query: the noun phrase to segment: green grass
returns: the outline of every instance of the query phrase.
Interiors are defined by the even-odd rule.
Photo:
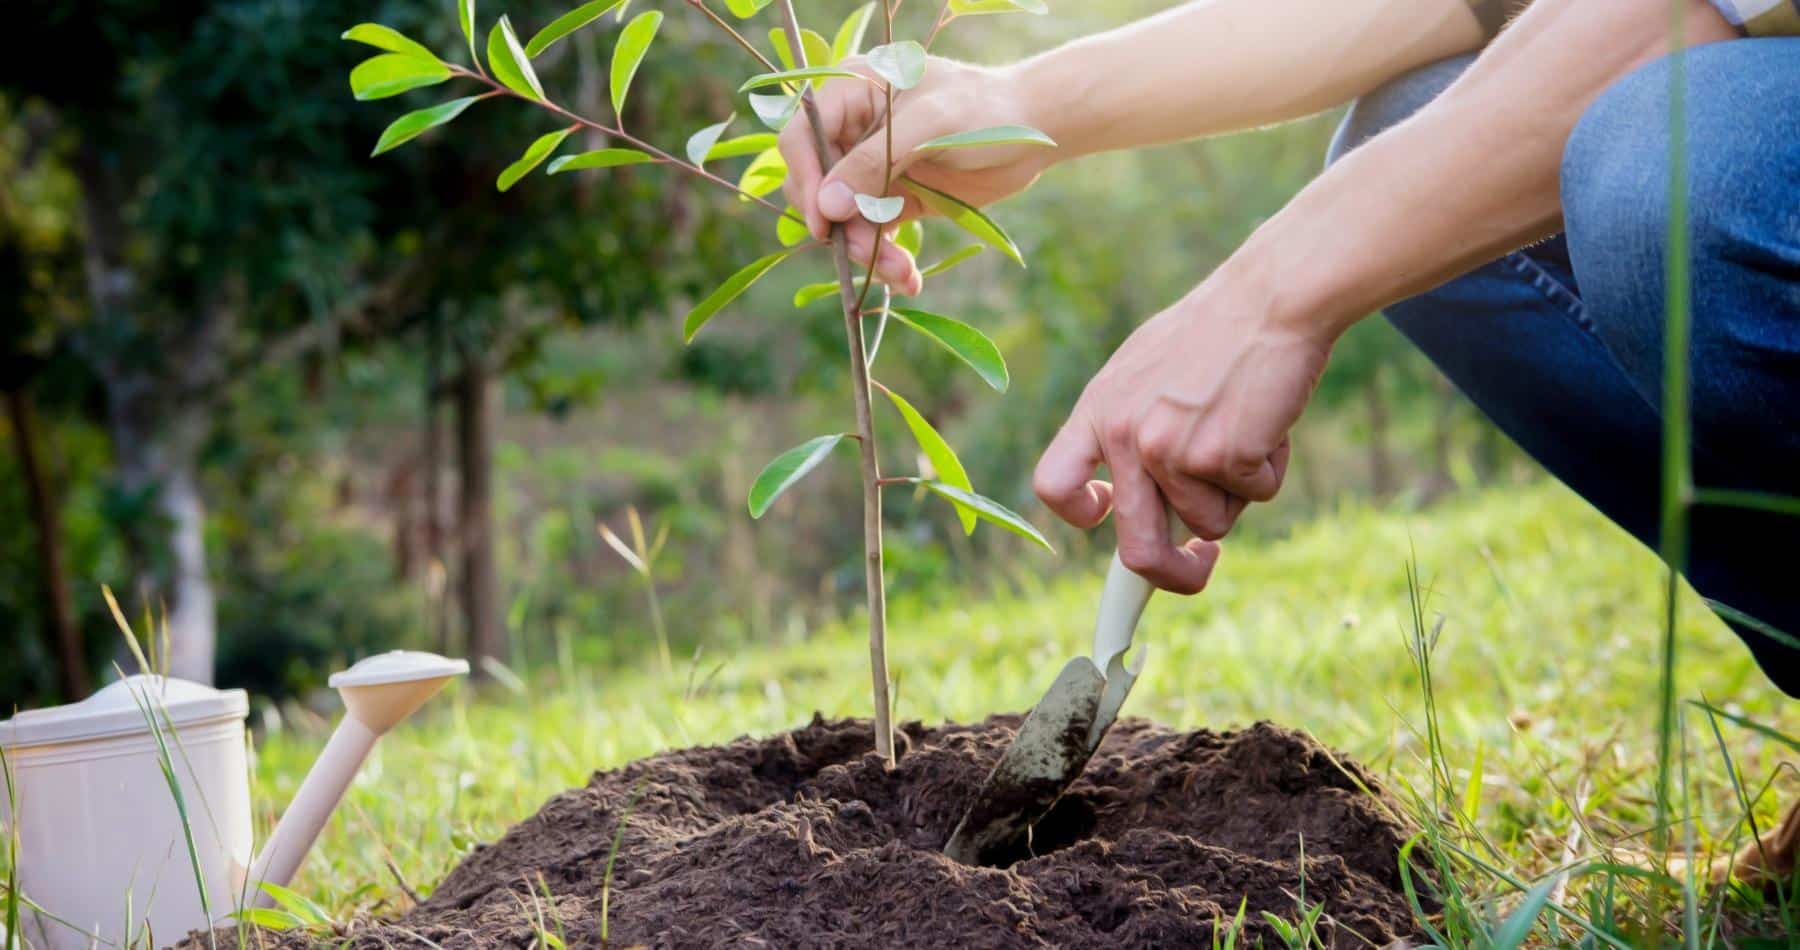
[[[1451,831],[1439,843],[1465,849],[1510,880],[1467,866],[1457,872],[1473,913],[1499,923],[1545,871],[1574,861],[1606,858],[1614,842],[1647,840],[1656,805],[1662,581],[1660,562],[1563,489],[1549,485],[1477,496],[1416,514],[1348,507],[1279,541],[1232,547],[1212,589],[1195,599],[1155,598],[1139,629],[1151,661],[1125,712],[1187,727],[1227,727],[1267,719],[1305,729],[1431,802],[1427,742],[1439,748],[1436,781],[1454,795],[1436,796]],[[792,727],[812,714],[867,715],[866,648],[854,615],[800,643],[741,651],[708,677],[719,656],[705,658],[691,676],[661,677],[653,669],[545,669],[526,674],[527,689],[454,690],[382,742],[294,885],[336,915],[401,906],[405,887],[425,893],[473,843],[491,838],[588,774],[658,750]],[[1022,557],[1007,589],[934,611],[905,600],[892,605],[890,650],[902,719],[968,719],[1029,706],[1066,657],[1085,650],[1101,572],[1040,583]],[[1701,848],[1742,834],[1740,794],[1766,829],[1778,810],[1769,782],[1791,795],[1796,782],[1776,769],[1786,747],[1766,734],[1721,719],[1722,738],[1743,786],[1741,793],[1704,715],[1688,707],[1685,782],[1674,794],[1701,818],[1690,834]],[[1789,735],[1800,734],[1800,713],[1763,679],[1738,641],[1688,594],[1680,613],[1681,691]],[[257,761],[259,808],[272,813],[291,796],[324,735],[324,724],[269,736]],[[1443,621],[1429,664],[1436,725],[1428,730],[1412,642],[1417,631],[1408,586],[1408,561],[1416,562],[1425,631]],[[1578,917],[1626,913],[1605,902],[1590,910],[1579,882],[1559,898]]]

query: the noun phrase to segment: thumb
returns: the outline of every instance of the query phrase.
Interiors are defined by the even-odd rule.
[[[832,221],[843,222],[856,218],[859,213],[854,199],[856,194],[881,195],[886,181],[899,178],[919,157],[916,147],[932,135],[923,122],[911,121],[903,113],[896,115],[892,135],[892,173],[888,171],[889,146],[886,131],[878,130],[845,155],[833,166],[820,185],[817,201],[819,211]]]

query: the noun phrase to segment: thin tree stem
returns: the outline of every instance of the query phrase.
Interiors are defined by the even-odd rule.
[[[865,581],[869,631],[875,748],[890,765],[895,761],[890,690],[886,656],[886,628],[883,559],[880,473],[874,438],[869,377],[858,298],[846,234],[842,224],[831,227],[831,239],[849,352],[863,491]],[[831,165],[830,147],[824,136],[817,105],[809,83],[802,86],[802,100],[821,167]],[[787,39],[797,69],[808,64],[792,0],[779,0]]]
[[[950,20],[950,0],[946,0],[938,16],[922,45],[928,51],[941,30]]]
[[[547,99],[536,100],[523,96],[486,76],[459,66],[450,65],[451,72],[482,82],[493,89],[481,98],[497,95],[511,96],[538,106],[571,122],[615,137],[651,155],[660,164],[666,164],[731,191],[762,206],[780,216],[789,216],[785,209],[759,196],[750,194],[731,182],[701,167],[682,160],[648,142],[617,127],[609,126],[576,113]]]
[[[778,72],[779,68],[726,21],[705,5],[703,0],[688,0],[691,6],[700,11],[725,32],[761,64],[767,72]]]
[[[882,81],[885,98],[885,110],[882,121],[882,130],[884,137],[884,181],[882,193],[885,197],[891,189],[893,182],[893,124],[891,120],[894,110],[896,92],[891,82]],[[864,310],[870,291],[875,281],[875,268],[886,237],[886,225],[878,225],[868,261],[864,284],[857,301],[856,310],[860,315]],[[893,2],[884,2],[884,43],[891,44],[893,40],[893,19],[895,8]]]

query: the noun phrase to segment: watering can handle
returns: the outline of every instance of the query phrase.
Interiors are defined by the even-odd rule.
[[[1116,552],[1111,560],[1102,592],[1094,636],[1092,658],[1097,668],[1104,672],[1114,657],[1130,649],[1137,624],[1154,588],[1151,583],[1126,567]]]

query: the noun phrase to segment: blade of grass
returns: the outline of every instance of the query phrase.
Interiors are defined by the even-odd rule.
[[[600,939],[603,946],[607,945],[610,939],[609,926],[611,886],[616,860],[622,844],[623,835],[631,814],[647,789],[647,779],[640,782],[629,799],[615,827],[615,831],[604,870],[601,899]]]

